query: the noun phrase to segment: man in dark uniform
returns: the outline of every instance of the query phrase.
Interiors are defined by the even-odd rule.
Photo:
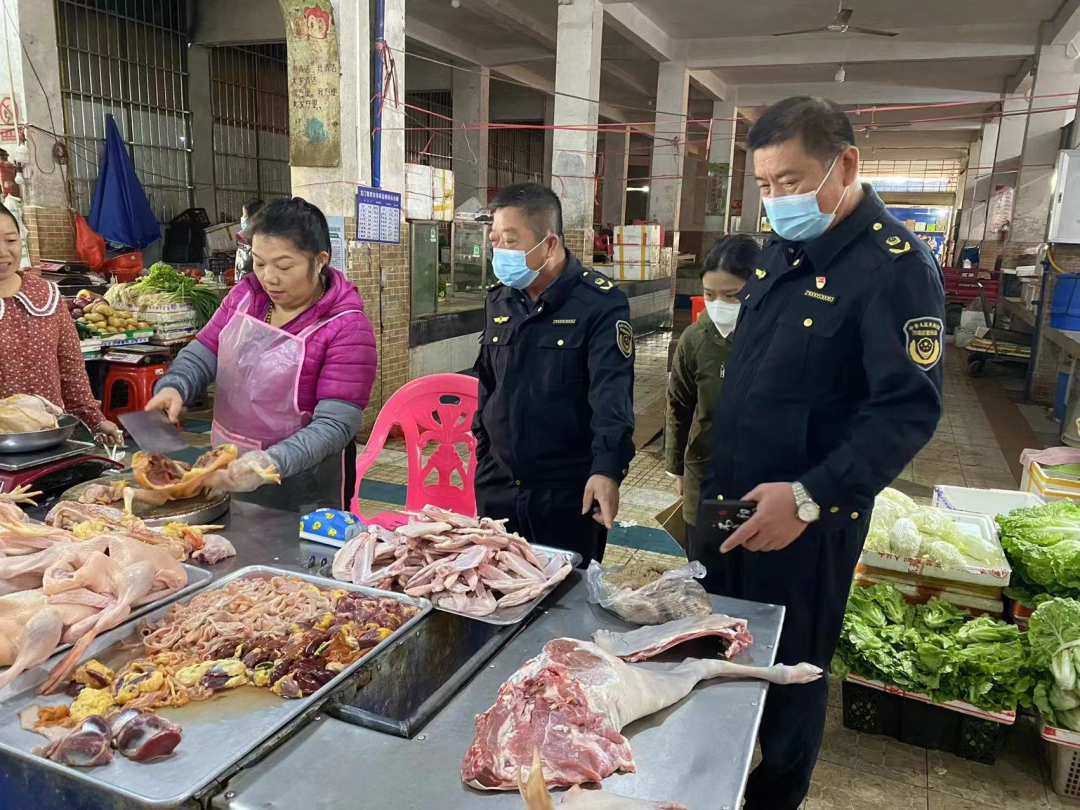
[[[607,532],[618,512],[620,486],[635,452],[633,441],[633,340],[628,300],[605,276],[588,270],[563,246],[561,204],[552,190],[532,182],[504,188],[493,200],[493,268],[500,282],[487,297],[480,353],[474,369],[479,378],[479,400],[473,431],[478,443],[475,488],[479,515],[509,520],[508,527],[534,542],[580,552],[584,565],[603,556]]]
[[[689,552],[708,568],[707,587],[715,593],[787,607],[776,660],[787,665],[807,661],[827,670],[837,644],[849,589],[876,494],[893,481],[935,431],[941,412],[944,294],[940,270],[928,248],[891,215],[870,186],[858,183],[859,154],[844,110],[830,102],[802,97],[776,103],[755,123],[747,139],[769,221],[777,235],[767,245],[741,296],[743,305],[725,385],[716,405],[710,473],[701,497],[755,500],[756,515],[726,538],[718,531]],[[763,760],[751,776],[746,795],[746,810],[797,808],[805,797],[822,738],[828,690],[825,679],[812,684],[770,689],[760,731]],[[709,522],[704,507],[698,525]]]

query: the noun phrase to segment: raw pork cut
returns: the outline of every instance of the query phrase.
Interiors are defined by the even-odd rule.
[[[719,614],[712,614],[707,616],[693,616],[653,626],[642,627],[633,631],[618,633],[601,629],[594,634],[594,642],[603,650],[629,662],[643,661],[686,641],[705,636],[718,636],[721,640],[725,657],[729,659],[752,644],[753,640],[747,628],[746,620]]]
[[[674,704],[688,694],[699,681],[720,676],[755,677],[777,683],[809,682],[820,677],[821,670],[810,665],[759,667],[740,666],[727,661],[689,659],[674,668],[663,671],[629,665],[590,642],[561,637],[546,644],[541,654],[525,663],[499,690],[494,706],[477,717],[474,741],[462,760],[462,779],[478,789],[515,789],[530,770],[534,749],[539,749],[547,784],[560,787],[600,781],[618,770],[633,772],[635,767],[629,743],[620,732],[628,723]]]

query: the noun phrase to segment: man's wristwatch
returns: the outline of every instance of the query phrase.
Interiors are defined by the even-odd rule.
[[[820,508],[803,485],[797,481],[791,484],[796,503],[797,512],[797,516],[799,520],[805,523],[812,523],[817,521],[820,517]]]

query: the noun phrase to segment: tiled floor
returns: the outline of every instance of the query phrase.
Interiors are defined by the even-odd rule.
[[[909,746],[891,739],[858,733],[843,728],[839,690],[833,688],[822,749],[807,800],[805,810],[859,810],[877,807],[893,810],[957,810],[1080,807],[1052,793],[1046,752],[1029,718],[1024,718],[1010,731],[1005,751],[994,767],[967,762],[952,755]],[[996,437],[1009,425],[991,424],[964,369],[962,352],[950,351],[946,356],[945,383],[945,414],[934,437],[902,474],[896,485],[920,500],[928,500],[934,484],[1013,489],[1017,485]],[[664,473],[662,440],[654,440],[637,453],[621,491],[620,523],[635,530],[659,532],[656,515],[675,502],[674,481]],[[390,443],[365,477],[359,510],[368,515],[401,507],[407,476],[407,463],[400,444]],[[637,346],[635,406],[639,421],[663,408],[669,334],[663,332],[640,339]],[[685,558],[617,544],[627,533],[614,532],[605,557],[605,564],[622,564],[634,559],[672,568],[685,562]],[[1037,408],[1016,409],[1016,419],[1029,421],[1040,437],[1053,437],[1054,427]]]

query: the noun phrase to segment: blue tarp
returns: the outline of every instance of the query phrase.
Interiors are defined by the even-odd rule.
[[[108,242],[138,249],[144,248],[161,238],[161,231],[113,117],[106,116],[106,130],[105,149],[101,160],[88,225]]]

